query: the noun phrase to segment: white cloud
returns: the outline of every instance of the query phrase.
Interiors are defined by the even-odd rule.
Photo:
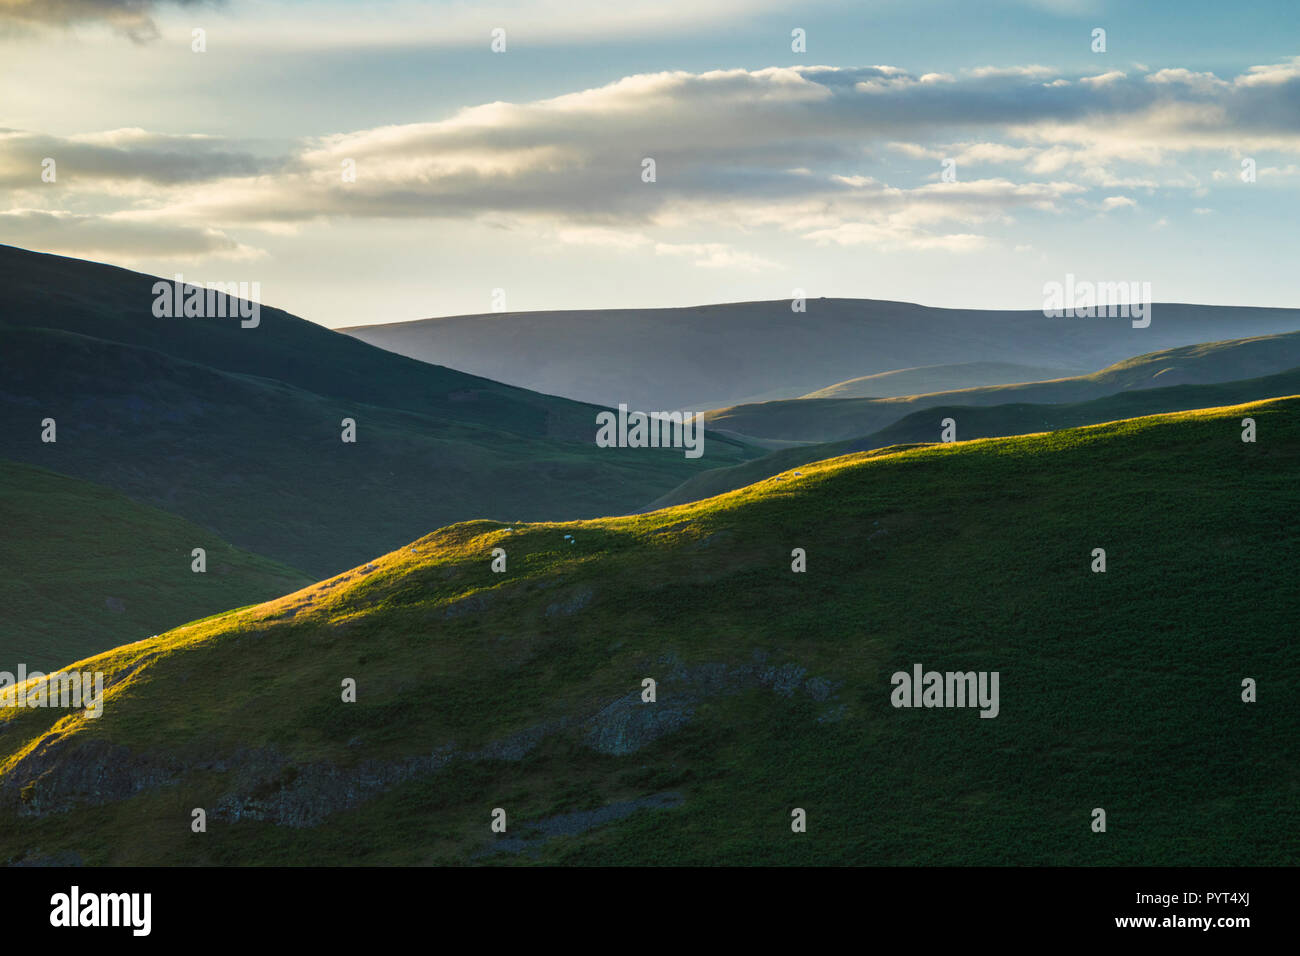
[[[657,255],[666,256],[682,256],[690,258],[693,264],[701,268],[730,269],[754,273],[780,268],[777,264],[762,257],[734,249],[726,244],[718,243],[656,243],[654,248]]]
[[[761,260],[716,243],[666,244],[691,251],[661,252],[662,229],[719,224],[776,228],[815,240],[968,250],[986,241],[970,224],[1010,222],[1016,214],[1060,212],[1062,200],[1094,189],[1203,189],[1193,171],[1177,166],[1182,152],[1263,150],[1300,154],[1300,61],[1253,68],[1231,81],[1173,68],[1133,79],[1116,70],[1062,87],[1042,83],[1047,67],[980,68],[956,78],[892,68],[779,67],[639,74],[599,87],[528,102],[487,102],[445,119],[343,132],[300,143],[288,156],[263,157],[241,143],[197,134],[189,137],[123,129],[61,137],[0,130],[0,183],[23,192],[14,212],[48,206],[44,211],[102,220],[145,246],[169,228],[185,238],[180,247],[219,246],[246,255],[233,237],[241,228],[287,229],[320,219],[491,219],[508,228],[550,229],[559,242],[638,248],[653,242],[658,255],[689,255],[708,268],[758,268]],[[870,166],[876,145],[918,164],[956,157],[960,181],[905,188]],[[966,168],[983,164],[1020,167],[1021,182],[1008,177],[966,179]],[[39,192],[42,154],[61,157],[59,187]],[[1108,212],[1135,201],[1112,194],[1091,202]],[[657,181],[642,181],[642,159],[656,160]],[[356,163],[356,182],[340,175],[345,159]]]
[[[8,242],[25,247],[80,256],[110,256],[116,261],[128,263],[145,258],[184,259],[200,256],[211,259],[246,260],[260,258],[263,251],[239,242],[219,229],[150,222],[125,213],[98,215],[80,215],[66,212],[29,209],[13,209],[0,212],[0,231]]]

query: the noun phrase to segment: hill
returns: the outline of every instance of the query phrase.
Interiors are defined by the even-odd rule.
[[[759,440],[825,442],[849,439],[875,432],[919,409],[942,406],[1067,403],[1083,402],[1128,390],[1159,388],[1183,384],[1204,384],[1262,377],[1300,366],[1300,332],[1204,343],[1153,352],[1129,358],[1087,375],[1036,382],[921,394],[892,398],[851,398],[775,401],[714,410],[705,415],[710,425],[739,437],[750,436]]]
[[[901,397],[979,387],[1049,380],[1088,374],[1086,369],[1022,365],[1003,362],[972,362],[902,369],[854,378],[823,388],[799,397],[807,399],[882,397]]]
[[[396,356],[265,306],[256,327],[243,328],[237,318],[156,318],[152,313],[154,278],[107,266],[0,246],[0,455],[102,484],[209,529],[227,541],[323,578],[449,522],[492,514],[532,519],[565,519],[631,511],[700,471],[760,454],[742,443],[711,434],[700,459],[687,459],[680,449],[608,449],[595,446],[597,409]],[[56,421],[56,442],[42,442],[43,420]],[[354,421],[356,442],[343,442],[344,418]]]
[[[645,515],[561,524],[463,523],[446,528],[343,575],[275,601],[201,621],[84,661],[79,669],[105,672],[108,689],[101,718],[37,709],[0,711],[0,853],[14,863],[73,857],[87,863],[504,863],[1163,865],[1288,864],[1300,826],[1294,729],[1300,716],[1300,660],[1289,650],[1300,549],[1293,518],[1300,499],[1300,396],[1027,436],[848,456],[807,466],[799,479],[758,484],[715,499]],[[998,716],[983,720],[975,708],[895,708],[894,673],[926,669],[1000,674]],[[1242,443],[1240,420],[1256,419],[1259,441]],[[806,548],[807,572],[791,573],[791,549]],[[1258,704],[1240,699],[1245,677],[1258,681]],[[807,833],[791,832],[792,808],[807,811]],[[1095,807],[1108,813],[1107,833],[1090,832]],[[489,570],[496,547],[509,555],[505,574]],[[1089,570],[1098,546],[1109,556],[1105,574]],[[356,679],[357,703],[340,701],[345,679]],[[207,832],[191,832],[194,808],[206,810]],[[508,814],[506,834],[489,829],[496,808]],[[641,699],[644,678],[658,681],[654,704]]]
[[[23,661],[29,669],[45,671],[213,613],[266,600],[303,587],[312,580],[299,571],[233,547],[212,533],[161,510],[140,505],[113,491],[42,469],[0,460],[0,564],[7,572],[0,580],[0,669],[10,670]],[[206,571],[193,572],[191,551],[198,546],[205,550]]]
[[[903,442],[929,441],[939,436],[941,419],[952,418],[956,424],[957,437],[962,440],[1026,434],[1037,431],[1061,429],[1134,416],[1157,414],[1217,405],[1230,405],[1276,396],[1300,394],[1300,367],[1279,374],[1255,379],[1207,385],[1190,385],[1126,392],[1087,402],[1040,405],[1017,403],[987,407],[941,405],[912,414],[870,436],[850,442],[845,451],[873,449]]]
[[[624,402],[635,408],[705,410],[802,396],[836,382],[895,370],[956,363],[993,362],[1066,369],[1097,369],[1137,354],[1196,343],[1300,331],[1300,311],[1156,303],[1149,328],[1134,329],[1129,318],[1046,319],[1040,311],[995,311],[936,309],[896,301],[829,299],[807,299],[807,312],[793,314],[789,300],[724,304],[672,309],[561,311],[458,316],[343,329],[350,335],[391,351],[543,392],[608,405]]]
[[[645,511],[709,498],[767,478],[788,479],[781,473],[830,457],[909,444],[932,442],[941,439],[944,419],[951,418],[956,424],[956,437],[961,440],[1019,435],[1106,422],[1124,418],[1247,402],[1300,393],[1300,367],[1275,375],[1219,384],[1140,389],[1083,402],[1052,404],[1011,403],[986,407],[940,403],[912,413],[869,435],[782,449],[741,464],[717,468],[694,476],[648,505]],[[966,397],[968,393],[957,392],[944,395],[955,400]]]

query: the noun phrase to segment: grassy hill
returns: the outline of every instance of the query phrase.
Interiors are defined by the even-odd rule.
[[[211,532],[160,510],[141,505],[113,491],[43,469],[0,460],[0,564],[7,572],[0,580],[0,669],[13,671],[19,661],[43,671],[232,607],[251,604],[297,590],[312,580],[299,571],[233,547]],[[206,572],[191,571],[191,550],[197,546],[206,550]]]
[[[80,669],[105,671],[110,686],[100,719],[45,710],[0,710],[0,858],[34,861],[73,854],[85,863],[651,863],[1224,865],[1291,863],[1300,825],[1300,767],[1292,741],[1300,716],[1300,659],[1292,652],[1300,495],[1300,396],[1035,435],[847,456],[804,467],[802,476],[651,514],[562,524],[459,523],[299,593],[176,629],[83,662]],[[927,669],[999,672],[1000,715],[982,720],[975,709],[894,709],[890,675],[918,663]],[[1259,703],[1240,701],[1242,678],[1258,681]],[[1240,420],[1257,419],[1258,443],[1240,441]],[[791,573],[791,549],[807,549],[807,573]],[[1090,832],[1093,807],[1107,810],[1107,833]],[[1095,547],[1107,549],[1107,573],[1089,571]],[[207,833],[190,832],[194,807],[207,810]],[[807,810],[807,833],[790,832],[794,807]],[[507,833],[489,831],[494,807],[507,811]],[[339,701],[343,679],[357,680],[357,703]],[[494,547],[508,552],[506,573],[489,570]],[[641,702],[642,679],[658,681],[656,703]]]
[[[864,437],[785,448],[741,464],[722,467],[693,476],[676,488],[651,502],[645,510],[667,507],[715,496],[767,478],[788,479],[781,474],[811,462],[850,453],[935,441],[941,437],[943,419],[954,419],[959,440],[1008,436],[1093,424],[1124,418],[1238,403],[1300,393],[1300,367],[1275,375],[1218,384],[1139,389],[1089,401],[1057,404],[1014,403],[989,407],[938,404],[910,414],[880,430]],[[967,393],[947,393],[954,399]]]
[[[626,402],[633,408],[700,410],[799,397],[847,379],[921,366],[989,362],[1068,369],[1096,369],[1140,353],[1205,342],[1300,331],[1300,311],[1156,303],[1148,328],[1136,329],[1125,318],[1046,319],[1040,311],[991,311],[929,308],[902,302],[829,298],[807,300],[807,312],[793,314],[789,300],[734,303],[671,309],[625,309],[482,314],[349,328],[341,331],[393,352],[544,392],[609,405]]]
[[[903,369],[857,377],[809,393],[800,398],[809,399],[859,398],[866,397],[900,397],[970,388],[1050,380],[1087,374],[1085,369],[1022,365],[1004,362],[971,362]]]
[[[257,328],[241,328],[238,319],[153,317],[153,278],[106,266],[0,246],[0,455],[105,485],[209,529],[230,542],[323,578],[449,522],[490,515],[535,519],[587,517],[631,511],[698,472],[762,453],[739,442],[712,435],[701,459],[687,459],[679,449],[598,449],[594,406],[546,396],[390,354],[271,308],[264,308]],[[58,442],[41,442],[41,421],[56,420]],[[356,443],[341,441],[343,418],[356,421]]]
[[[790,441],[827,442],[848,439],[878,431],[919,409],[944,406],[1001,405],[1016,403],[1078,403],[1124,391],[1250,379],[1279,373],[1300,365],[1300,332],[1203,343],[1149,353],[1126,359],[1092,374],[1044,381],[887,398],[845,398],[774,401],[716,410],[706,415],[709,425],[740,436]]]
[[[1300,394],[1300,367],[1285,372],[1253,379],[1207,385],[1189,385],[1125,392],[1086,402],[1045,405],[1017,403],[987,407],[941,405],[917,412],[873,434],[847,443],[846,451],[866,450],[906,442],[933,441],[940,435],[942,418],[954,418],[958,440],[995,437],[1072,427],[1116,419],[1212,406],[1235,404],[1268,397]]]

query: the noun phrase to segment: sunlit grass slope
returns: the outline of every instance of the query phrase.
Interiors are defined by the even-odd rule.
[[[746,436],[792,441],[823,442],[852,439],[875,432],[923,409],[945,406],[998,406],[1012,404],[1081,404],[1125,392],[1238,381],[1275,375],[1300,366],[1300,331],[1288,333],[1200,343],[1136,355],[1088,375],[1022,383],[993,385],[894,397],[852,397],[852,390],[832,394],[833,390],[800,399],[741,405],[709,412],[706,416],[710,426]],[[1147,413],[1138,406],[1130,414]]]
[[[264,600],[298,589],[311,580],[300,571],[231,546],[213,532],[99,486],[40,468],[0,460],[0,619],[0,670],[14,671],[19,661],[41,671],[64,665],[98,651],[150,635],[200,616]],[[206,571],[192,571],[192,548],[205,550]]]
[[[699,473],[647,505],[645,511],[707,498],[759,481],[803,464],[849,453],[938,440],[942,436],[944,419],[954,420],[958,439],[1000,437],[1088,425],[1126,418],[1247,402],[1300,393],[1300,366],[1274,375],[1222,383],[1135,389],[1089,401],[1042,404],[1019,402],[987,406],[958,404],[971,391],[924,398],[950,397],[952,401],[913,412],[885,428],[862,437],[783,449],[760,458]],[[1294,339],[1300,346],[1300,333]]]
[[[1293,743],[1300,716],[1295,630],[1300,396],[1041,434],[840,457],[700,503],[632,517],[557,524],[466,523],[448,527],[350,572],[266,604],[201,621],[82,663],[108,673],[110,686],[101,719],[37,710],[0,711],[0,858],[118,863],[377,863],[1214,864],[1291,863],[1300,829],[1300,768]],[[975,709],[893,709],[889,676],[918,662],[928,669],[1000,672],[1000,716],[982,720]],[[807,549],[807,573],[791,573],[791,549]],[[490,832],[492,809],[507,810],[507,834]],[[357,680],[358,703],[340,703],[343,679]],[[808,832],[791,833],[793,807],[807,810]],[[191,811],[206,808],[208,832],[191,833]],[[1258,681],[1258,703],[1241,702],[1244,677]],[[1256,419],[1258,442],[1241,442],[1242,418]],[[1090,572],[1092,550],[1106,549],[1107,573]],[[657,680],[657,702],[641,703],[642,679]],[[1095,807],[1107,810],[1108,832],[1089,830]],[[507,551],[506,573],[489,569],[495,547]]]
[[[970,362],[901,369],[854,378],[813,391],[800,397],[806,399],[823,399],[877,397],[903,397],[950,390],[1000,386],[1015,383],[1038,382],[1088,374],[1084,369],[1069,370],[1059,367],[1035,366],[1004,362]]]

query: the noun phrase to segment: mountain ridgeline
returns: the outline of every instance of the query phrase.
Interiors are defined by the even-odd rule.
[[[793,312],[789,299],[666,309],[622,309],[485,314],[346,328],[348,334],[394,352],[547,393],[608,405],[623,403],[647,410],[700,410],[799,397],[865,376],[904,371],[917,383],[927,380],[917,366],[957,365],[909,393],[977,383],[991,371],[971,363],[998,363],[998,383],[1069,376],[1155,350],[1300,330],[1300,310],[1155,303],[1148,328],[1134,328],[1128,318],[1046,318],[1041,311],[941,309],[891,301],[827,298],[806,300],[806,312]],[[1060,370],[1050,375],[1015,370],[1012,366]]]
[[[1013,404],[1057,404],[1086,402],[1126,391],[1224,382],[1262,377],[1300,367],[1300,331],[1273,335],[1202,343],[1128,357],[1094,373],[1050,380],[943,391],[889,398],[810,398],[788,401],[774,401],[714,410],[705,415],[711,425],[732,434],[785,441],[824,442],[854,438],[873,433],[921,409],[940,406],[985,406]]]
[[[0,456],[104,485],[210,530],[235,545],[318,577],[332,575],[446,523],[490,515],[534,520],[591,517],[634,510],[697,472],[759,454],[742,443],[711,435],[701,459],[686,458],[678,449],[596,448],[596,408],[394,355],[264,305],[256,327],[245,327],[238,318],[156,317],[153,312],[155,277],[93,263],[0,246]],[[349,443],[345,418],[355,425]]]
[[[1215,343],[1141,356],[1089,376],[1020,386],[956,391],[889,401],[857,400],[829,403],[808,400],[815,405],[835,404],[844,417],[827,429],[833,434],[869,424],[889,423],[868,435],[784,448],[748,462],[714,469],[692,477],[647,506],[647,510],[703,499],[765,479],[787,480],[783,473],[812,462],[849,453],[942,440],[951,422],[951,437],[964,440],[1032,433],[1153,414],[1249,402],[1262,399],[1300,394],[1300,333]],[[805,409],[800,401],[747,407],[750,427],[800,428],[818,422],[815,410]],[[1277,368],[1287,370],[1254,378],[1220,382],[1219,378]],[[1052,398],[1101,392],[1104,397],[1081,401],[1051,403]],[[1212,383],[1154,386],[1178,380]],[[1024,400],[1030,397],[1046,399],[1041,404]]]

